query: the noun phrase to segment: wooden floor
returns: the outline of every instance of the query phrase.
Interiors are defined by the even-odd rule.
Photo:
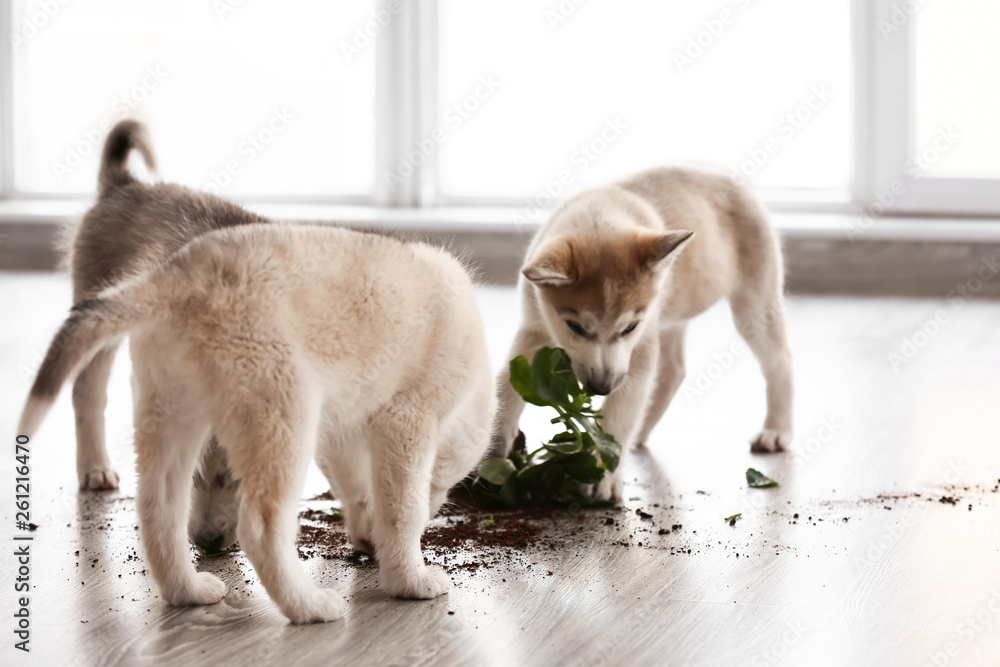
[[[120,355],[112,380],[108,437],[123,484],[119,493],[79,494],[76,489],[72,411],[65,391],[32,447],[33,520],[40,525],[32,542],[31,655],[13,650],[13,545],[0,558],[0,665],[332,665],[336,664],[449,665],[999,665],[1000,654],[1000,304],[982,300],[957,309],[944,301],[791,298],[788,311],[797,377],[795,450],[781,455],[750,455],[747,442],[764,417],[763,384],[752,357],[726,359],[723,353],[737,338],[726,308],[713,309],[690,329],[688,380],[647,449],[629,459],[626,509],[542,519],[547,539],[524,552],[474,572],[454,567],[452,593],[430,603],[389,600],[377,587],[375,570],[340,559],[304,561],[315,582],[341,590],[350,603],[346,620],[326,625],[290,627],[268,598],[241,554],[199,565],[223,575],[231,590],[221,605],[191,609],[171,609],[160,600],[144,563],[134,510],[135,481],[126,354]],[[0,274],[0,437],[7,440],[1,462],[3,536],[14,537],[14,439],[16,420],[39,356],[67,310],[70,286],[63,275]],[[513,290],[495,288],[480,293],[495,365],[502,362],[519,313]],[[941,308],[949,319],[895,370],[889,356]],[[781,481],[775,490],[747,489],[743,473],[751,465]],[[547,417],[536,409],[522,424],[536,442]],[[320,478],[312,475],[305,497],[324,491]],[[476,556],[458,549],[448,563]],[[731,527],[722,518],[738,513],[743,517]]]

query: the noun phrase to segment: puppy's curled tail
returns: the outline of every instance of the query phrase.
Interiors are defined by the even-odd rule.
[[[66,380],[91,360],[94,354],[111,341],[124,335],[137,326],[162,317],[157,308],[151,306],[156,293],[147,277],[128,282],[123,287],[110,290],[93,299],[86,299],[76,304],[51,343],[37,374],[21,416],[18,433],[33,437]]]
[[[145,126],[136,120],[126,119],[117,123],[109,133],[104,146],[98,180],[99,195],[103,195],[110,189],[132,183],[136,180],[128,170],[126,165],[128,156],[132,149],[137,149],[141,154],[149,170],[153,172],[157,170],[156,163]]]

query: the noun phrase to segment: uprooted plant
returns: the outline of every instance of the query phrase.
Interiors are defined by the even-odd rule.
[[[507,458],[497,457],[488,458],[481,465],[472,490],[497,500],[511,507],[531,503],[553,502],[561,504],[606,505],[611,503],[590,498],[582,487],[599,483],[605,474],[614,472],[620,462],[621,446],[612,435],[604,432],[600,425],[602,414],[592,406],[592,395],[581,386],[573,372],[570,359],[562,348],[545,348],[538,350],[530,364],[524,355],[510,361],[510,383],[527,403],[554,409],[557,414],[551,421],[566,428],[534,451],[514,450]]]

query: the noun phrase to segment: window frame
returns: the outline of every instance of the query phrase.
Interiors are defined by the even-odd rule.
[[[856,87],[868,100],[856,110],[857,121],[866,125],[864,137],[857,137],[858,156],[867,160],[855,166],[860,187],[857,196],[860,206],[874,214],[939,215],[981,217],[1000,215],[1000,179],[947,178],[924,174],[914,181],[903,178],[903,166],[921,147],[915,146],[915,16],[910,14],[901,26],[892,23],[892,13],[900,7],[898,0],[855,0],[854,7],[859,44],[856,56]],[[884,37],[879,28],[880,21],[897,29]],[[905,189],[902,193],[892,191],[893,182],[905,181]],[[891,200],[883,213],[881,207]]]
[[[888,17],[899,0],[851,0],[854,107],[853,120],[854,151],[852,185],[848,191],[759,189],[759,196],[772,211],[893,215],[952,215],[958,217],[1000,217],[1000,179],[953,179],[925,176],[913,182],[883,211],[879,198],[901,174],[901,167],[913,152],[914,24],[912,17],[886,40],[879,32],[879,21]],[[438,114],[439,0],[418,0],[394,16],[376,40],[376,100],[375,175],[373,192],[363,195],[269,196],[239,197],[248,204],[318,204],[407,209],[464,208],[494,219],[498,209],[522,207],[524,198],[459,197],[442,193],[438,179],[439,152],[415,165],[412,175],[392,190],[384,178],[422,137],[433,131]],[[14,186],[13,61],[13,0],[0,0],[0,89],[0,202],[56,202],[73,196],[19,192]],[[401,0],[376,0],[378,10]]]

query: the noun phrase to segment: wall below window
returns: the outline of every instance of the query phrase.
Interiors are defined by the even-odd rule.
[[[976,220],[932,220],[913,218],[884,218],[861,228],[852,216],[831,214],[800,214],[783,212],[771,215],[783,239],[789,293],[844,295],[945,297],[962,289],[975,296],[1000,297],[1000,221]],[[427,209],[418,211],[395,209],[275,206],[255,208],[274,218],[375,229],[449,248],[477,269],[483,282],[494,284],[515,284],[524,252],[537,226],[512,227],[505,213],[495,210]],[[29,211],[13,212],[0,210],[0,270],[54,270],[60,261],[55,248],[61,226],[74,215],[56,216]]]

